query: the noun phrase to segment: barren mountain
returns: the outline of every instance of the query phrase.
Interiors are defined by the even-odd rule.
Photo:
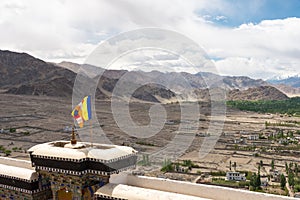
[[[259,86],[261,87],[252,88],[242,91],[237,89],[235,90],[230,91],[227,98],[229,100],[285,100],[289,98],[283,93],[277,89],[271,86]]]
[[[80,65],[73,63],[64,62],[59,64],[48,63],[34,57],[25,53],[19,53],[8,51],[0,51],[0,89],[6,93],[24,95],[39,95],[65,97],[71,97],[77,70],[81,70],[88,75],[81,79],[87,81],[97,81],[97,77],[94,76],[100,69],[89,65]],[[137,90],[133,95],[133,97],[145,101],[158,102],[157,98],[168,99],[173,97],[174,93],[163,87],[159,87],[152,85],[139,85]],[[105,71],[104,76],[100,79],[98,88],[96,92],[96,98],[106,99],[110,97],[116,83],[120,77],[118,74],[122,73],[122,71],[110,71],[108,77]],[[131,81],[127,84],[137,84]],[[114,74],[114,78],[109,77]]]
[[[287,95],[287,96],[292,97],[300,96],[300,87],[293,87],[288,85],[280,84],[279,85],[273,84],[272,86],[276,88]]]
[[[167,72],[153,71],[149,72],[139,71],[115,70],[111,70],[109,69],[105,70],[101,68],[95,67],[89,65],[89,69],[86,70],[85,73],[95,74],[97,73],[102,75],[110,79],[120,79],[122,76],[122,80],[130,82],[134,81],[135,83],[142,84],[146,82],[154,82],[158,84],[166,86],[172,90],[176,92],[180,92],[188,88],[193,89],[199,89],[214,88],[222,86],[226,90],[238,89],[243,90],[250,88],[269,85],[268,83],[258,78],[258,80],[243,76],[234,77],[226,76],[222,76],[215,74],[207,72],[201,72],[196,74],[192,74],[184,72]],[[77,73],[80,68],[83,69],[87,68],[88,64],[80,65],[75,63],[67,62],[62,62],[57,65],[64,67],[73,71]]]
[[[121,98],[131,98],[145,101],[156,102],[164,102],[180,100],[187,100],[191,101],[204,100],[209,100],[209,93],[220,87],[227,90],[229,99],[241,100],[276,99],[283,99],[288,98],[283,93],[276,89],[267,85],[267,83],[261,80],[255,80],[248,77],[231,77],[227,76],[223,77],[215,74],[202,72],[197,74],[192,74],[184,72],[169,72],[165,73],[157,71],[146,72],[140,71],[112,70],[107,70],[89,65],[80,65],[75,63],[63,62],[58,64],[48,63],[24,53],[18,53],[7,51],[0,51],[0,89],[6,93],[26,95],[40,95],[66,97],[71,97],[73,90],[73,86],[76,75],[80,70],[84,82],[98,82],[98,87],[96,93],[96,97],[102,99],[107,99],[111,97],[117,83],[123,86],[123,90],[114,94]],[[132,89],[136,90],[132,93]]]
[[[54,65],[33,57],[25,53],[17,53],[9,51],[0,51],[0,87],[8,93],[18,94],[35,95],[60,96],[64,97],[69,95],[72,91],[73,82],[75,78],[76,74],[71,71]]]

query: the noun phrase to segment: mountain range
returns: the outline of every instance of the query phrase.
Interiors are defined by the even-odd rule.
[[[269,83],[273,84],[277,84],[277,85],[281,84],[293,87],[300,87],[300,75],[295,75],[293,76],[289,76],[285,78],[275,78],[267,80]]]
[[[19,53],[8,51],[0,51],[0,88],[7,93],[19,94],[24,95],[35,95],[58,96],[62,97],[69,96],[72,92],[72,88],[76,74],[71,71],[54,65],[50,63],[45,62],[30,55],[25,53]]]
[[[79,69],[88,81],[98,81],[98,86],[96,92],[96,97],[100,99],[107,99],[111,98],[113,90],[120,81],[129,88],[136,88],[134,92],[130,98],[137,100],[152,102],[166,102],[178,100],[209,100],[209,91],[219,87],[221,83],[226,90],[228,99],[237,100],[257,100],[264,99],[273,100],[280,99],[280,100],[289,98],[283,92],[283,83],[279,88],[281,91],[275,88],[277,83],[271,85],[267,82],[260,79],[258,80],[243,76],[238,77],[230,76],[222,76],[206,72],[202,72],[197,74],[192,74],[184,72],[165,72],[153,71],[149,72],[139,71],[113,70],[106,70],[89,65],[82,65],[68,62],[54,63],[49,63],[25,53],[20,53],[0,50],[0,88],[2,93],[16,94],[21,95],[39,95],[65,97],[71,98],[74,82]],[[103,73],[99,80],[97,75],[94,74],[99,71]],[[285,86],[297,89],[297,85]],[[120,94],[120,98],[125,97]]]
[[[278,89],[286,94],[291,97],[296,96],[300,96],[300,75],[296,75],[294,76],[282,78],[280,77],[267,80],[268,84],[269,83]]]

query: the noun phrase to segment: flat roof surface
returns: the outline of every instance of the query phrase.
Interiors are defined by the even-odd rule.
[[[29,149],[28,152],[32,152],[32,155],[43,156],[62,158],[76,159],[91,158],[107,161],[114,159],[122,158],[123,157],[132,155],[137,153],[137,151],[130,147],[105,144],[93,144],[91,147],[90,143],[84,142],[79,142],[75,145],[71,145],[69,141],[57,141],[53,142],[39,144],[34,146]]]
[[[96,195],[102,195],[116,198],[120,198],[134,200],[147,200],[151,199],[160,200],[207,200],[209,199],[192,196],[175,193],[162,191],[158,190],[142,188],[143,187],[138,187],[121,184],[115,184],[109,183],[97,190]]]
[[[31,169],[35,169],[32,166],[32,165],[31,161],[19,159],[12,158],[6,157],[1,157],[0,155],[0,164],[3,164],[13,166],[24,168]]]
[[[37,180],[38,179],[38,175],[34,169],[33,167],[28,167],[29,162],[31,166],[31,163],[28,161],[20,160],[16,159],[6,158],[0,157],[0,176],[11,178],[16,178],[23,179],[29,181]]]

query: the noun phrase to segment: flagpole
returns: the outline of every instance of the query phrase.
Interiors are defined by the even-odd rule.
[[[91,114],[91,119],[89,119],[90,127],[90,139],[91,147],[93,147],[93,137],[92,122],[92,118],[93,120],[92,114],[93,116],[92,108],[92,104],[90,105],[91,107],[90,106]],[[92,98],[92,96],[89,97]]]
[[[93,142],[92,133],[92,124],[91,120],[89,120],[90,122],[89,121],[90,125],[90,139],[91,147],[93,147],[93,143],[92,140]]]

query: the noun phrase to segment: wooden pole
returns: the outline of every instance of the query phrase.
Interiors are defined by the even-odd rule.
[[[90,139],[91,147],[93,147],[93,132],[92,127],[93,129],[92,124],[93,114],[92,109],[93,111],[92,106],[92,102],[91,104],[91,119],[89,119],[90,127]],[[91,103],[92,101],[92,95],[91,97]]]
[[[90,122],[90,139],[91,147],[93,147],[93,139],[92,128],[92,124],[91,120],[89,120]]]

